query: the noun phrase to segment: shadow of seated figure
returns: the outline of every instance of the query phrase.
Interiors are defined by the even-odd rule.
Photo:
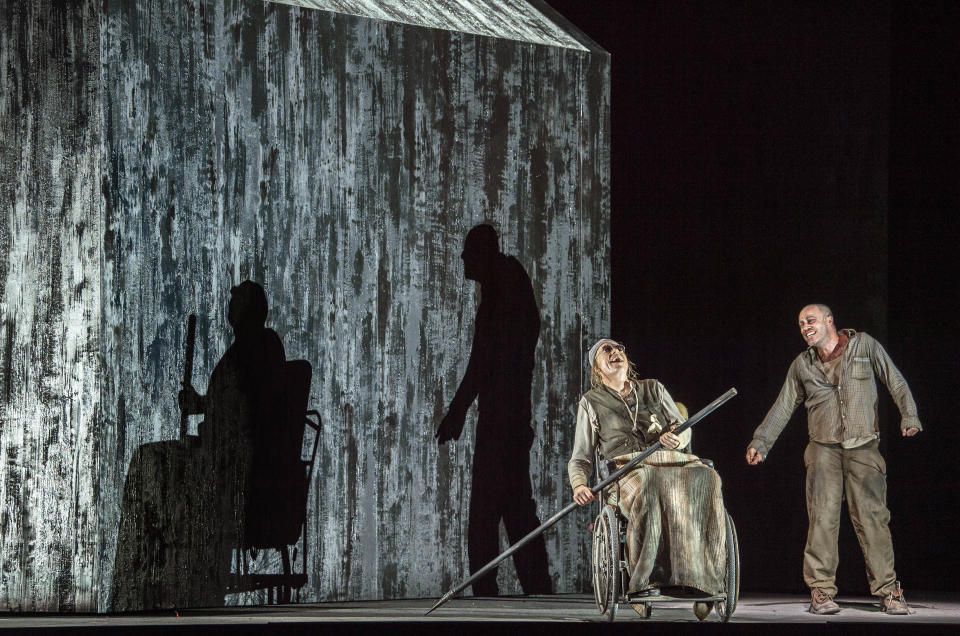
[[[122,504],[113,582],[113,611],[126,611],[178,607],[223,605],[229,579],[233,550],[244,544],[246,497],[254,453],[269,424],[271,410],[281,392],[285,352],[278,334],[265,327],[268,306],[262,286],[247,280],[232,289],[227,319],[234,330],[234,340],[211,373],[206,395],[200,395],[188,383],[177,397],[184,414],[204,414],[204,421],[198,426],[199,436],[144,444],[135,451],[127,474]]]

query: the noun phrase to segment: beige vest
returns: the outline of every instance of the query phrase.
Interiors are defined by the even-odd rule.
[[[592,423],[597,430],[600,452],[603,458],[609,459],[629,453],[642,451],[657,441],[660,435],[667,427],[668,419],[658,405],[641,402],[638,407],[631,401],[639,395],[649,394],[651,392],[640,390],[623,399],[605,385],[586,392],[584,396],[592,406],[597,416],[597,422]],[[656,382],[656,380],[641,380],[637,383]],[[636,428],[631,418],[636,413]]]

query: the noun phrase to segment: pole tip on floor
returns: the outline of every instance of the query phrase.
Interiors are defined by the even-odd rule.
[[[430,608],[424,616],[430,616],[430,613],[451,599],[456,592],[450,591],[452,592],[448,592],[441,597],[440,600],[435,603],[433,607]]]

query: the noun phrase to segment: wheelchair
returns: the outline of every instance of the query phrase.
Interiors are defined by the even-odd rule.
[[[733,519],[725,509],[726,529],[726,562],[723,593],[715,596],[666,595],[646,596],[630,599],[624,590],[629,579],[629,561],[627,553],[626,536],[627,521],[609,495],[613,485],[598,495],[601,509],[592,526],[592,576],[594,597],[598,611],[610,622],[615,620],[620,602],[631,604],[642,618],[649,618],[654,602],[696,602],[703,601],[712,602],[722,622],[728,622],[736,608],[739,597],[740,581],[740,565],[738,539]],[[602,473],[603,459],[596,457],[598,472]],[[713,461],[701,459],[702,463],[713,468]]]

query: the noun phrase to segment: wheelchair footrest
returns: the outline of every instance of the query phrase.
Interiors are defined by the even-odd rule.
[[[653,596],[639,596],[630,594],[626,596],[626,602],[632,603],[669,602],[685,602],[708,601],[721,602],[726,600],[726,597],[722,595],[710,596],[705,596],[686,595],[676,596],[665,594],[660,594]]]
[[[292,589],[299,589],[307,583],[307,576],[304,572],[300,574],[262,574],[232,575],[227,586],[227,593],[239,593],[283,586]]]
[[[721,602],[726,600],[725,596],[688,597],[686,596],[680,597],[662,595],[658,596],[640,597],[628,599],[629,603],[668,602],[681,602],[685,603],[689,602],[708,601]]]

